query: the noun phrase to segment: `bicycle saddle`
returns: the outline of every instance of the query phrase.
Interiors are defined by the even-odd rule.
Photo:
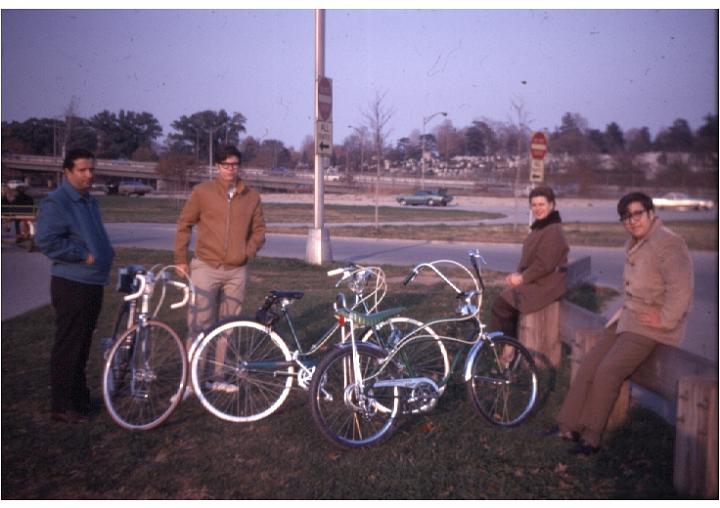
[[[280,299],[299,300],[304,296],[304,292],[296,291],[285,291],[271,290],[269,294],[275,298]]]

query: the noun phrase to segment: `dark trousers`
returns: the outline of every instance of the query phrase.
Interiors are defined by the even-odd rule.
[[[491,310],[490,331],[501,331],[505,335],[510,337],[517,338],[517,328],[519,317],[519,311],[512,306],[502,297],[498,296],[493,303]]]
[[[51,354],[51,363],[50,367],[52,408],[52,412],[62,412],[68,410],[75,410],[83,413],[87,411],[90,402],[89,391],[86,380],[85,369],[89,354],[92,336],[101,309],[103,296],[103,287],[99,285],[81,283],[54,276],[51,279],[51,299],[56,315],[56,328],[55,341]]]

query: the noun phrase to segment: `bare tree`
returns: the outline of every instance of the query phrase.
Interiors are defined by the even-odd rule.
[[[380,172],[383,159],[382,154],[391,130],[386,127],[388,123],[394,114],[394,110],[385,105],[384,101],[387,95],[387,91],[384,92],[376,91],[375,97],[368,105],[368,109],[363,114],[367,127],[370,132],[372,144],[374,145],[377,167],[377,172],[375,188],[375,227],[377,231],[379,226],[378,209]]]
[[[514,218],[513,232],[517,231],[518,198],[519,190],[520,167],[523,153],[527,153],[529,149],[528,143],[529,137],[529,125],[533,120],[528,120],[528,114],[525,108],[524,101],[521,97],[517,97],[511,100],[511,106],[514,112],[515,117],[514,121],[516,125],[519,135],[517,140],[518,144],[517,152],[518,156],[515,171],[514,198],[515,220]]]

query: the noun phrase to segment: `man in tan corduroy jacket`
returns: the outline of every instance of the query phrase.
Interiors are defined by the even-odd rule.
[[[625,243],[626,259],[623,278],[624,299],[623,306],[607,325],[617,324],[616,334],[607,334],[585,357],[566,396],[557,418],[558,428],[554,429],[561,438],[578,440],[571,453],[588,455],[598,451],[607,420],[617,398],[621,385],[653,351],[659,343],[677,345],[683,337],[687,315],[692,302],[693,290],[693,265],[686,243],[682,238],[664,226],[655,214],[652,199],[643,193],[635,192],[622,197],[617,208],[620,219],[631,238]]]
[[[259,192],[246,186],[239,176],[239,169],[241,162],[241,152],[234,146],[221,147],[216,156],[217,177],[213,180],[196,185],[178,219],[174,250],[174,263],[189,273],[196,290],[195,304],[190,307],[188,317],[188,340],[192,341],[202,330],[222,319],[240,314],[245,294],[245,288],[248,277],[247,262],[254,258],[264,243],[266,227]],[[222,366],[225,356],[224,348],[218,348],[214,370],[206,381],[210,388],[230,392],[237,390],[237,385],[223,377]],[[195,255],[188,267],[188,251],[193,226],[197,226]]]

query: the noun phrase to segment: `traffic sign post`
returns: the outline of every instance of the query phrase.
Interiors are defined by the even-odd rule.
[[[531,138],[530,149],[531,158],[530,177],[530,183],[541,183],[544,179],[544,158],[547,153],[547,136],[542,132],[534,132]]]
[[[324,76],[317,79],[317,91],[318,95],[317,106],[317,117],[315,133],[315,154],[323,156],[332,156],[332,80]]]

